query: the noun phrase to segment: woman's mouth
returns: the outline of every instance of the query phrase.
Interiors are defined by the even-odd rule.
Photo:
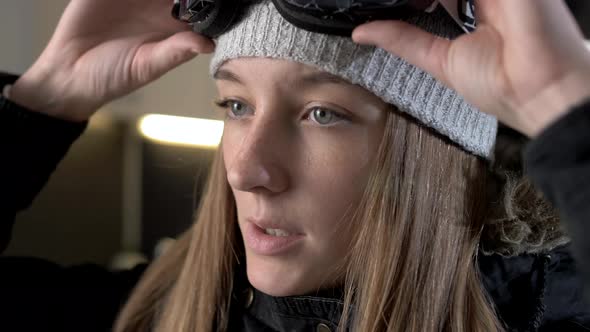
[[[266,234],[274,236],[285,237],[292,235],[292,234],[280,229],[266,228],[264,230]]]
[[[305,235],[292,233],[282,229],[272,228],[263,228],[250,221],[246,221],[244,229],[244,240],[247,247],[257,254],[267,256],[283,255],[291,251],[300,244],[304,236]]]

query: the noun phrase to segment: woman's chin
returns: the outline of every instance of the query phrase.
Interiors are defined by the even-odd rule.
[[[305,294],[309,289],[308,280],[302,276],[306,275],[301,270],[292,267],[287,264],[283,264],[280,262],[265,262],[255,258],[255,261],[247,262],[247,274],[249,282],[253,287],[262,292],[269,295],[278,297],[300,295]]]

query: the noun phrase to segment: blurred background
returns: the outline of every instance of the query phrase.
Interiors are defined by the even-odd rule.
[[[93,118],[87,131],[74,145],[30,209],[18,215],[11,243],[5,255],[42,257],[66,265],[90,262],[117,268],[130,267],[141,260],[152,258],[155,251],[161,250],[176,236],[190,225],[222,127],[220,122],[199,122],[199,119],[219,120],[220,116],[213,111],[212,101],[215,97],[214,85],[208,74],[209,56],[199,56],[196,60],[184,65],[143,89],[105,107]],[[25,71],[43,49],[68,1],[64,0],[3,0],[0,4],[0,71],[18,74]],[[572,0],[567,2],[587,37],[590,37],[590,0]],[[192,144],[182,144],[166,142],[170,133],[166,128],[173,128],[171,132],[176,134],[185,130],[191,134]]]

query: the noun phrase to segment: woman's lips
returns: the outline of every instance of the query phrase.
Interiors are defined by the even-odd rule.
[[[244,229],[244,239],[246,246],[252,250],[256,254],[268,256],[272,256],[284,254],[292,249],[300,243],[304,236],[301,234],[290,233],[288,230],[283,230],[290,235],[284,236],[275,236],[266,234],[265,229],[260,227],[253,222],[249,221],[246,221]]]

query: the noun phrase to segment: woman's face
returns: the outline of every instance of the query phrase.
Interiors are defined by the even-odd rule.
[[[265,58],[241,58],[226,62],[215,75],[220,99],[218,103],[226,115],[222,146],[227,177],[236,201],[239,227],[245,244],[247,273],[250,283],[260,291],[275,296],[300,295],[338,284],[335,270],[336,264],[341,263],[350,246],[352,235],[347,231],[345,213],[354,210],[361,198],[383,133],[387,105],[369,92],[312,67],[290,61]]]

